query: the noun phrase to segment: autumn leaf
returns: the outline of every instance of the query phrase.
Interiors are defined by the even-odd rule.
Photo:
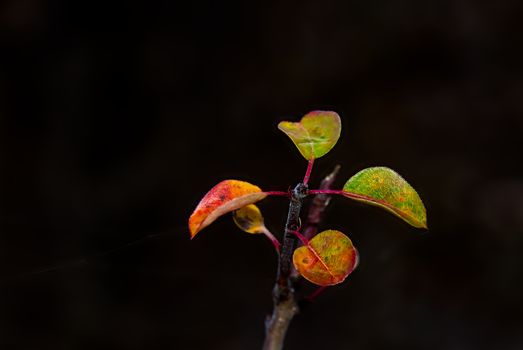
[[[264,220],[260,210],[256,205],[251,204],[238,209],[233,212],[233,219],[236,224],[239,228],[245,232],[253,234],[258,234],[263,233],[266,229],[264,224]]]
[[[350,239],[340,231],[332,230],[322,231],[305,245],[296,249],[293,255],[293,263],[298,272],[306,279],[315,284],[322,286],[328,286],[338,284],[344,281],[347,276],[355,269],[358,263],[358,254]]]
[[[234,211],[233,214],[233,219],[236,224],[239,228],[245,232],[253,234],[263,234],[269,239],[278,252],[280,247],[280,243],[269,230],[265,225],[263,216],[261,212],[257,206],[253,204],[248,205]]]
[[[189,219],[189,227],[191,239],[200,231],[209,225],[222,215],[258,201],[268,196],[259,187],[243,181],[233,180],[224,180],[212,188],[201,200],[192,214]]]
[[[302,155],[309,161],[315,159],[322,157],[330,151],[338,141],[341,131],[341,120],[337,113],[329,111],[313,111],[304,116],[299,122],[295,122],[283,121],[278,124],[278,128],[288,136],[294,143]]]
[[[426,210],[422,201],[417,192],[396,172],[386,167],[373,167],[362,170],[349,179],[343,187],[343,195],[349,198],[385,209],[411,225],[418,228],[427,228]]]

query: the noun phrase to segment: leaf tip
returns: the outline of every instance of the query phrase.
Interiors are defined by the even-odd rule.
[[[428,230],[427,217],[426,210],[424,205],[421,199],[418,194],[419,202],[420,214],[416,217],[412,217],[410,222],[408,221],[412,226],[419,229]]]
[[[200,231],[198,223],[195,222],[196,215],[196,211],[190,216],[188,224],[190,236],[191,241],[199,231]]]

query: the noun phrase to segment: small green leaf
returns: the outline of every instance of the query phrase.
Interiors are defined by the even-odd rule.
[[[239,228],[245,232],[253,234],[257,234],[264,233],[267,229],[265,228],[263,216],[262,216],[261,212],[257,206],[253,204],[249,204],[233,212],[233,219],[236,224]]]
[[[341,120],[337,113],[329,111],[313,111],[304,116],[299,122],[295,122],[283,121],[278,124],[278,128],[283,132],[289,136],[304,157],[308,160],[316,159],[321,157],[328,153],[334,146],[337,142],[339,138],[341,130]]]
[[[417,192],[396,172],[386,167],[373,167],[362,170],[349,179],[346,183],[343,188],[344,195],[349,198],[383,208],[397,216],[413,226],[419,228],[427,228],[426,210]]]
[[[347,276],[355,269],[358,263],[358,254],[351,241],[348,237],[339,231],[333,230],[326,230],[317,235],[305,245],[295,250],[293,256],[293,263],[298,272],[306,279],[315,284],[322,286],[328,286],[338,284],[344,281]]]

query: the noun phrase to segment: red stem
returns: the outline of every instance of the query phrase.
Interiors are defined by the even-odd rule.
[[[288,192],[280,191],[265,191],[264,193],[268,195],[278,196],[282,196],[289,197],[289,193]]]
[[[315,291],[305,298],[307,301],[311,302],[327,289],[327,286],[322,286],[318,288]]]
[[[311,204],[309,208],[306,225],[302,232],[305,237],[309,239],[316,235],[318,230],[318,226],[322,220],[326,207],[329,205],[331,196],[327,194],[319,194],[312,196],[314,197]],[[319,190],[330,190],[333,184],[340,169],[340,165],[336,165],[331,173],[322,180],[320,184]]]
[[[313,195],[320,194],[332,194],[343,195],[348,193],[342,190],[323,190],[319,189],[321,190],[309,190],[309,194]]]
[[[303,181],[304,184],[307,185],[310,177],[314,162],[314,159],[312,159],[308,161],[308,165],[306,171]]]
[[[280,245],[281,245],[277,238],[275,237],[274,236],[267,228],[263,227],[262,232],[271,242],[279,256],[280,249]]]
[[[289,232],[293,234],[300,239],[300,241],[304,244],[302,245],[308,246],[309,244],[309,240],[299,232],[297,231],[290,231],[290,230],[286,232]]]
[[[385,201],[377,199],[372,198],[368,196],[350,192],[342,190],[311,190],[310,189],[309,194],[332,194],[343,195],[343,196],[359,200],[364,200],[376,203],[383,205],[387,207],[391,206],[385,202]]]

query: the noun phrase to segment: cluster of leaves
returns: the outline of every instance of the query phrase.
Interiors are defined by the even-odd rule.
[[[384,209],[417,228],[426,228],[426,210],[417,192],[396,172],[386,167],[372,167],[363,170],[349,178],[341,190],[309,190],[308,194],[335,194]],[[222,215],[232,212],[234,221],[243,231],[253,234],[263,234],[269,238],[278,252],[280,243],[264,224],[263,216],[255,203],[271,195],[291,195],[281,191],[264,191],[251,183],[235,180],[225,180],[216,185],[205,195],[189,218],[189,227],[191,238]],[[328,286],[340,283],[355,269],[358,263],[358,252],[346,235],[336,230],[326,230],[307,240],[299,231],[293,232],[304,244],[293,252],[293,263],[299,274],[312,283],[322,286]],[[337,113],[328,111],[315,111],[307,114],[298,122],[281,121],[278,126],[294,143],[301,154],[309,163],[303,182],[307,186],[314,161],[328,153],[338,141],[341,131],[341,122]]]

